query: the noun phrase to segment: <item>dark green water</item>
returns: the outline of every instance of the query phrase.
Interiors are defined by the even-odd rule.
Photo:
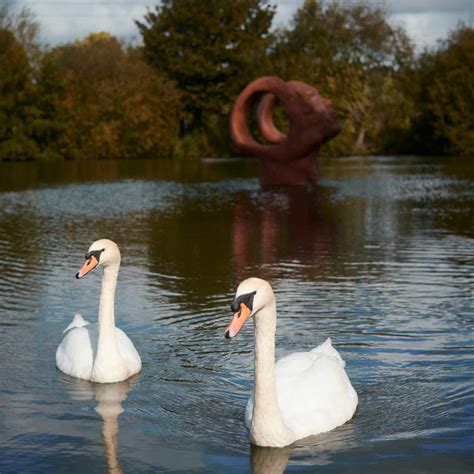
[[[382,157],[321,160],[321,181],[317,189],[261,189],[253,161],[205,161],[180,164],[169,162],[105,162],[50,164],[0,164],[0,472],[113,472],[250,472],[273,473],[287,465],[288,472],[472,472],[474,468],[474,279],[473,160]],[[359,396],[359,408],[353,420],[334,431],[306,439],[285,450],[250,448],[242,417],[253,379],[253,337],[250,324],[234,341],[224,340],[223,331],[230,318],[229,306],[239,280],[249,276],[262,276],[273,284],[278,304],[277,355],[310,349],[330,336],[347,365],[346,370]],[[91,242],[105,236],[119,243],[122,254],[116,305],[117,322],[135,343],[144,363],[142,372],[130,382],[99,386],[71,379],[55,369],[54,356],[63,331],[77,311],[94,321],[98,310],[100,272],[78,281],[74,277]]]

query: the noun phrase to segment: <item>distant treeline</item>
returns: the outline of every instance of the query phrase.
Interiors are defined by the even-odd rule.
[[[237,155],[229,138],[228,119],[235,97],[252,80],[263,75],[277,75],[286,80],[301,80],[315,86],[323,96],[331,99],[343,127],[341,134],[325,146],[324,153],[334,155],[393,153],[474,155],[474,30],[462,24],[434,49],[417,54],[405,31],[388,23],[383,11],[366,3],[305,1],[287,28],[270,30],[276,7],[264,0],[206,0],[165,0],[136,22],[142,37],[140,46],[127,46],[105,32],[95,33],[79,41],[51,48],[40,45],[37,39],[38,26],[31,11],[15,12],[0,0],[0,160],[152,158]],[[277,112],[277,118],[284,128],[284,114]]]

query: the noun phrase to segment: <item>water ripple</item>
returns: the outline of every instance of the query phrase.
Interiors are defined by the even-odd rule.
[[[464,203],[473,196],[462,173],[398,160],[363,161],[363,167],[352,159],[322,163],[326,174],[318,190],[260,189],[256,179],[224,179],[202,182],[129,180],[58,184],[0,194],[0,320],[2,420],[0,470],[54,471],[67,465],[79,472],[86,465],[103,473],[110,426],[117,428],[120,462],[125,471],[246,472],[252,466],[289,465],[290,469],[314,472],[315,467],[360,471],[410,470],[411,463],[429,472],[449,466],[456,473],[470,455],[474,412],[474,344],[473,339],[474,231]],[[298,350],[309,350],[330,336],[344,360],[360,401],[355,418],[335,431],[303,440],[286,450],[250,449],[243,419],[245,404],[253,385],[253,326],[248,323],[236,340],[226,341],[222,333],[231,316],[229,306],[239,280],[255,274],[271,280],[278,303],[277,357]],[[142,355],[143,371],[133,380],[114,388],[73,380],[54,369],[54,354],[63,331],[77,311],[92,322],[97,319],[100,279],[99,271],[78,282],[74,277],[92,240],[105,236],[115,239],[123,251],[117,291],[116,323],[128,333]],[[115,421],[103,416],[103,403],[111,403],[121,414]],[[447,208],[457,217],[448,217]]]

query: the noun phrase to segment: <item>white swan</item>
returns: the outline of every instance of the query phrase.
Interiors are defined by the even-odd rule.
[[[86,261],[75,277],[81,278],[98,266],[104,266],[101,291],[98,323],[90,324],[79,315],[75,316],[73,322],[66,328],[64,337],[56,352],[56,365],[63,372],[74,377],[101,383],[111,383],[125,380],[141,370],[141,359],[133,344],[126,334],[120,329],[115,327],[114,304],[115,292],[120,260],[120,252],[118,246],[111,240],[101,239],[91,245],[85,257]]]
[[[234,314],[230,323],[225,332],[225,338],[235,337],[248,317],[254,315],[255,347],[255,382],[254,393],[248,402],[245,415],[245,423],[250,432],[251,442],[259,446],[276,447],[284,447],[301,438],[331,430],[351,419],[357,407],[358,398],[344,370],[345,363],[328,339],[321,345],[308,352],[293,353],[283,358],[275,365],[276,304],[272,288],[267,281],[256,278],[249,278],[240,284],[231,307]]]

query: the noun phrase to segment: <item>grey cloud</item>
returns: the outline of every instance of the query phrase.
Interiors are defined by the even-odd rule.
[[[42,37],[44,41],[53,45],[81,38],[93,32],[105,31],[128,41],[140,38],[134,20],[142,20],[149,7],[153,8],[159,1],[153,0],[16,0],[16,6],[27,6],[35,12],[40,23]],[[382,7],[387,11],[389,20],[404,26],[419,47],[435,44],[438,38],[443,37],[461,20],[469,24],[474,16],[474,0],[371,0],[372,4]],[[304,0],[275,0],[277,11],[274,22],[275,27],[286,25],[298,8],[302,6]],[[341,0],[341,2],[355,2],[358,0]]]
[[[53,44],[70,41],[81,38],[93,32],[106,31],[117,37],[128,40],[139,35],[134,20],[141,20],[146,13],[147,9],[146,3],[138,1],[104,0],[93,1],[89,0],[76,0],[71,2],[66,0],[43,0],[36,2],[25,0],[18,0],[17,5],[29,7],[35,14],[40,23],[41,29],[41,35],[45,42]]]
[[[372,2],[383,7],[385,2],[386,10],[389,13],[397,14],[410,13],[423,13],[427,14],[431,13],[448,12],[460,12],[462,11],[469,12],[474,8],[472,0],[386,0],[386,2],[380,1]]]

